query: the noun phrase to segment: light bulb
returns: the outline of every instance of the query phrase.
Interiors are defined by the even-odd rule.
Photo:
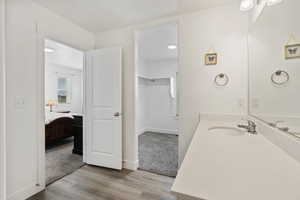
[[[241,1],[240,10],[243,11],[247,11],[251,10],[254,6],[254,0],[243,0]]]
[[[281,3],[283,0],[267,0],[267,6],[271,6]]]
[[[177,49],[177,46],[175,45],[168,45],[168,49],[173,50]]]
[[[51,48],[47,48],[47,47],[43,50],[47,53],[53,53],[55,50]]]

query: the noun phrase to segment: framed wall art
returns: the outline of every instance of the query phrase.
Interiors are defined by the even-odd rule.
[[[218,62],[218,54],[216,53],[208,53],[206,54],[205,55],[205,65],[216,65]]]
[[[285,58],[288,59],[300,58],[300,43],[298,44],[294,44],[286,45],[285,48]]]

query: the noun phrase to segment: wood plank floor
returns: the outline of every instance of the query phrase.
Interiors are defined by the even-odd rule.
[[[31,200],[177,200],[180,198],[170,191],[174,179],[169,177],[154,174],[142,171],[127,171],[129,170],[118,171],[90,166],[84,166],[84,167],[49,186],[46,190],[28,199]]]

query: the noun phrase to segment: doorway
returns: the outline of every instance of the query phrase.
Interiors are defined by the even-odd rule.
[[[83,81],[84,53],[81,51],[76,49],[52,40],[45,39],[44,44],[44,61],[45,75],[44,82],[45,124],[45,151],[46,153],[45,166],[46,186],[75,171],[84,165],[83,158],[83,88]]]
[[[136,35],[137,59],[136,80],[136,132],[138,140],[138,169],[168,176],[175,177],[178,169],[178,91],[177,87],[178,75],[178,52],[177,48],[178,44],[177,23],[170,23],[140,30]]]
[[[39,118],[40,119],[38,128],[42,134],[37,135],[38,143],[38,169],[37,173],[38,177],[38,186],[44,187],[67,175],[75,171],[85,164],[116,169],[122,169],[122,75],[122,47],[115,47],[92,50],[84,52],[50,39],[41,38],[39,45],[39,54],[41,69],[38,74],[42,75],[38,77],[42,85],[39,89],[41,91]]]

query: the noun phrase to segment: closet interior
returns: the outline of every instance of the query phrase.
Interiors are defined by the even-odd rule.
[[[136,129],[139,142],[139,168],[143,170],[149,171],[168,176],[176,176],[178,164],[178,91],[177,87],[178,77],[178,62],[177,39],[177,24],[167,24],[143,30],[139,32],[137,40],[138,46],[137,92],[136,125]]]

